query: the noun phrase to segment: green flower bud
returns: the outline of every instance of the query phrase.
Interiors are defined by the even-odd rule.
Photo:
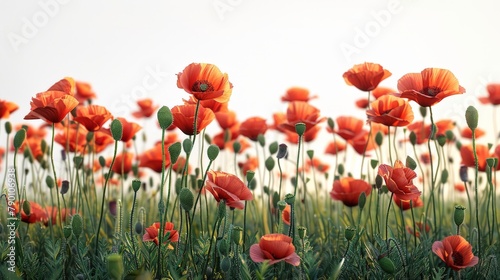
[[[378,166],[378,160],[374,159],[371,159],[370,163],[373,170],[374,169]]]
[[[379,146],[381,146],[383,142],[383,135],[380,131],[376,133],[375,138],[375,143]]]
[[[295,125],[295,130],[298,135],[301,136],[305,133],[306,127],[307,126],[303,123],[298,123],[296,124]]]
[[[448,141],[452,141],[456,138],[455,137],[452,131],[451,130],[447,130],[445,133],[446,138]]]
[[[114,119],[111,123],[110,128],[112,136],[115,141],[117,141],[121,140],[123,133],[123,126],[121,122],[117,119]]]
[[[255,173],[254,171],[250,170],[248,170],[246,174],[246,180],[247,182],[251,182],[253,180]]]
[[[173,116],[170,109],[166,106],[163,106],[158,110],[157,115],[157,119],[161,129],[167,129],[173,122]]]
[[[444,184],[447,182],[448,177],[449,173],[448,173],[447,169],[444,169],[441,174],[441,183]]]
[[[70,225],[67,225],[63,227],[63,232],[65,239],[69,239],[70,238],[72,233],[72,229]]]
[[[212,142],[211,138],[208,134],[204,134],[204,138],[207,143],[207,144],[211,144]]]
[[[487,158],[486,161],[488,166],[491,167],[495,167],[496,165],[496,158]]]
[[[375,180],[375,185],[377,189],[380,189],[382,186],[383,182],[383,178],[379,175],[377,173]]]
[[[274,154],[277,153],[278,149],[278,142],[274,141],[276,142],[272,142],[269,146],[269,151],[272,156]]]
[[[271,157],[273,156],[270,156],[266,159],[265,164],[266,168],[268,171],[272,171],[275,165],[275,162],[273,158]]]
[[[225,217],[226,213],[226,204],[224,200],[221,200],[220,204],[219,202],[218,211],[218,217],[219,219],[223,219]]]
[[[344,169],[344,165],[341,163],[339,163],[337,169],[339,175],[343,175],[345,170]]]
[[[308,158],[312,160],[314,156],[314,150],[309,150],[306,152],[308,156]]]
[[[187,138],[183,141],[183,143],[182,144],[184,152],[187,154],[189,154],[192,150],[193,147],[192,146],[193,144],[191,140]]]
[[[106,165],[106,161],[104,157],[103,156],[99,156],[99,159],[98,160],[101,167],[101,168],[105,166]]]
[[[5,130],[7,134],[10,134],[12,131],[12,126],[11,122],[7,121],[5,124]]]
[[[224,272],[228,272],[230,270],[231,266],[231,262],[229,257],[226,257],[222,258],[220,265],[221,270]]]
[[[132,182],[132,189],[135,191],[133,192],[137,192],[140,189],[141,185],[141,181],[137,179],[134,179]]]
[[[281,211],[283,211],[286,207],[287,203],[286,202],[282,200],[283,201],[278,201],[277,204],[278,209]]]
[[[20,148],[24,141],[26,137],[26,130],[24,129],[20,129],[22,130],[17,131],[14,137],[13,144],[15,149],[17,150]]]
[[[214,145],[210,145],[207,150],[207,154],[210,161],[214,161],[217,157],[218,155],[220,150],[218,146]]]
[[[71,226],[73,233],[75,236],[75,237],[79,238],[83,231],[83,221],[82,217],[78,214],[74,214],[71,221]]]
[[[378,260],[378,263],[382,269],[383,270],[387,273],[389,274],[393,274],[395,271],[395,266],[392,260],[388,257],[383,257]]]
[[[123,260],[121,255],[116,253],[114,253],[107,256],[107,264],[108,274],[110,278],[110,279],[117,280],[121,280],[123,276],[124,272]]]
[[[456,207],[455,205],[454,217],[454,221],[458,228],[462,223],[463,223],[465,214],[465,207],[461,205],[457,205]]]
[[[417,164],[414,159],[409,156],[407,156],[406,159],[405,165],[412,170],[415,170],[417,166]]]
[[[476,108],[472,106],[469,106],[466,110],[465,115],[466,121],[469,128],[474,132],[478,125],[478,112]]]
[[[361,192],[361,194],[359,196],[358,201],[358,205],[361,211],[364,207],[366,202],[366,194],[365,192]]]
[[[76,169],[80,169],[83,165],[83,157],[81,156],[76,156],[72,158],[74,159],[73,160],[74,166]]]
[[[353,238],[356,232],[356,228],[351,227],[347,227],[344,232],[345,238],[349,241],[351,241]]]
[[[233,144],[233,149],[236,154],[240,152],[241,148],[241,145],[238,141],[234,141]]]
[[[194,196],[190,190],[186,188],[182,188],[180,191],[179,196],[179,200],[182,208],[186,211],[190,211],[192,208],[194,204]]]
[[[333,130],[334,130],[335,125],[334,121],[330,116],[327,120],[327,124],[330,129]]]
[[[54,179],[49,175],[48,174],[45,181],[47,185],[51,190],[54,187],[55,183],[54,184]]]
[[[419,110],[422,117],[425,118],[427,113],[427,107],[420,107]]]
[[[140,235],[141,233],[142,235],[143,229],[143,225],[139,222],[136,223],[134,228],[136,233]]]
[[[289,193],[290,194],[286,194],[285,197],[285,202],[290,205],[293,205],[295,200],[295,196],[293,194]]]
[[[91,142],[94,136],[94,132],[90,131],[89,131],[86,136],[86,140],[89,144]]]
[[[259,134],[257,138],[257,140],[261,147],[264,147],[265,145],[265,138],[263,134]]]
[[[297,228],[299,237],[302,241],[305,238],[306,234],[306,227],[302,226],[300,226]]]
[[[233,229],[231,238],[233,243],[234,242],[237,245],[241,245],[242,243],[242,238],[243,228],[239,226],[235,226]]]
[[[411,131],[409,135],[409,139],[411,144],[413,145],[411,146],[415,146],[417,142],[417,137],[415,132]]]
[[[176,142],[172,144],[168,147],[168,149],[171,163],[174,164],[176,163],[181,152],[181,144],[180,142]]]
[[[443,147],[446,143],[447,140],[445,135],[438,135],[437,137],[437,141],[440,146]]]
[[[23,200],[22,208],[24,213],[28,216],[31,214],[31,206],[29,202],[30,201],[25,200],[24,202]]]

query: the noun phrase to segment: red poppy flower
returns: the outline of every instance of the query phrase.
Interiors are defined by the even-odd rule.
[[[259,166],[259,162],[257,157],[249,157],[243,162],[239,162],[238,165],[243,174],[246,175],[247,171],[255,171]]]
[[[70,111],[77,107],[79,103],[77,99],[71,95],[72,89],[72,85],[74,85],[74,81],[70,78],[66,78],[53,85],[53,86],[47,91],[36,94],[36,96],[32,98],[30,105],[31,105],[30,112],[23,119],[41,119],[49,123],[58,123],[62,121]]]
[[[353,138],[358,135],[363,129],[364,121],[360,119],[354,117],[348,116],[340,116],[336,118],[337,127],[339,127],[334,132],[345,140],[349,140]],[[328,128],[329,131],[332,132],[331,129]]]
[[[427,68],[419,73],[408,73],[398,80],[398,90],[401,92],[395,95],[403,98],[407,98],[414,101],[420,105],[420,106],[427,107],[431,106],[439,102],[446,97],[457,94],[461,94],[465,92],[465,89],[459,85],[458,81],[454,75],[449,70],[434,68]]]
[[[75,81],[75,96],[81,105],[82,104],[88,100],[95,99],[96,95],[91,86],[89,83],[79,81]]]
[[[197,100],[207,100],[212,99],[218,102],[228,102],[232,91],[232,86],[228,79],[228,75],[220,71],[218,67],[212,64],[202,63],[192,63],[185,68],[182,73],[177,74],[178,79],[177,84],[178,88],[184,89],[188,93],[193,95]]]
[[[212,171],[212,170],[208,172],[207,180],[204,188],[209,191],[213,195],[217,202],[220,202],[220,200],[224,200],[227,206],[232,208],[243,209],[244,205],[243,200],[253,200],[253,195],[244,183],[236,176],[225,172],[219,171]]]
[[[267,130],[268,127],[266,123],[266,119],[259,117],[250,117],[244,121],[240,124],[239,133],[253,141],[257,141],[258,137],[259,133],[260,134],[264,135]]]
[[[133,138],[138,131],[142,129],[142,127],[136,123],[127,121],[125,118],[119,117],[115,119],[117,119],[121,122],[122,126],[122,136],[121,141],[123,142],[127,142],[133,139]],[[105,131],[110,135],[112,135],[110,130],[109,128],[104,130]]]
[[[282,212],[282,219],[285,224],[290,225],[291,213],[291,206],[288,204],[287,204]]]
[[[493,84],[488,84],[487,86],[488,96],[486,97],[479,97],[480,102],[484,104],[500,105],[500,83],[495,83]]]
[[[163,161],[161,140],[159,144],[158,142],[154,147],[143,152],[139,157],[139,167],[146,167],[158,173],[162,173],[162,167]],[[171,163],[167,145],[165,143],[165,168],[169,167]]]
[[[115,161],[112,167],[112,171],[115,173],[122,175],[129,173],[132,169],[132,162],[134,158],[134,155],[130,153],[126,152],[119,154],[115,157]],[[109,158],[106,163],[107,163],[107,166],[110,166],[112,158]]]
[[[306,127],[306,132],[318,124],[324,121],[326,118],[319,118],[320,113],[319,109],[318,109],[304,101],[294,101],[289,103],[287,110],[287,122],[280,125],[281,128],[286,129],[291,132],[295,132],[295,125],[298,123],[304,123]]]
[[[88,133],[87,129],[84,127],[76,127],[76,125],[71,125],[62,129],[55,135],[54,141],[62,146],[65,151],[68,152],[79,153],[83,153],[86,147],[87,143],[86,137]]]
[[[381,81],[387,78],[392,75],[388,70],[384,69],[381,65],[373,63],[365,62],[366,63],[354,65],[354,66],[342,75],[347,85],[351,85],[357,88],[362,91],[370,91],[376,88]]]
[[[404,211],[407,210],[411,209],[410,201],[412,201],[412,207],[414,208],[423,206],[423,202],[420,196],[417,197],[411,200],[402,200],[398,195],[394,195],[393,198],[394,203],[401,209]]]
[[[446,263],[446,265],[456,271],[469,267],[475,266],[479,261],[478,257],[473,255],[472,247],[462,236],[458,235],[455,235],[446,237],[441,241],[437,241],[433,243],[432,247],[432,251],[440,258]]]
[[[351,139],[347,141],[349,145],[353,147],[356,152],[360,155],[362,155],[369,151],[370,151],[376,148],[377,146],[374,140],[375,135],[372,131],[372,134],[370,138],[368,138],[370,133],[366,130],[361,130],[360,132]]]
[[[277,233],[263,235],[258,244],[255,244],[250,247],[250,256],[253,261],[257,263],[267,261],[269,265],[272,265],[279,262],[284,261],[292,265],[297,266],[300,264],[300,258],[295,252],[295,248],[292,242],[292,238],[286,235]]]
[[[329,142],[325,150],[325,154],[328,154],[335,155],[340,152],[345,150],[346,146],[344,143],[345,142],[337,141],[333,141]]]
[[[292,87],[287,90],[285,94],[281,98],[282,101],[290,102],[295,101],[302,101],[307,102],[312,99],[317,98],[317,96],[309,96],[310,93],[308,89],[300,87]]]
[[[112,119],[112,115],[105,107],[98,105],[90,105],[86,106],[79,106],[76,112],[76,116],[73,120],[81,124],[89,131],[95,131],[100,129],[108,120]]]
[[[56,224],[59,218],[59,215],[58,208],[53,206],[46,206],[46,211],[49,216],[50,214],[52,225]],[[70,215],[74,215],[76,213],[76,209],[72,208],[61,208],[61,214],[62,222],[66,221],[68,216]],[[45,226],[49,226],[48,220],[45,224]]]
[[[281,112],[278,112],[273,114],[273,119],[274,123],[271,125],[270,124],[270,129],[272,129],[283,133],[288,130],[285,129],[281,127],[281,124],[283,124],[287,122],[287,117],[285,113]]]
[[[379,165],[378,173],[384,180],[389,191],[398,196],[399,199],[404,200],[411,200],[415,199],[420,196],[421,193],[412,181],[417,176],[415,172],[411,169],[407,167],[400,161],[396,160],[394,167],[384,164]]]
[[[334,181],[332,190],[330,193],[331,198],[337,200],[342,201],[345,206],[352,207],[358,205],[359,196],[364,192],[367,197],[371,192],[372,187],[366,181],[349,177],[345,177]]]
[[[212,110],[214,113],[219,112],[228,111],[228,102],[218,102],[212,99],[208,99],[210,100],[198,100],[200,101],[200,105],[204,107],[205,108]],[[183,99],[184,104],[192,104],[197,105],[198,101],[195,97],[191,96],[189,100],[185,100]]]
[[[461,131],[461,136],[468,139],[472,139],[472,130],[468,127],[464,127]],[[475,135],[474,135],[476,139],[481,137],[485,135],[486,133],[485,131],[479,128],[476,128],[475,131]]]
[[[19,108],[17,104],[5,100],[1,100],[0,98],[0,119],[8,119],[10,116],[10,114],[17,110]]]
[[[236,112],[229,110],[225,111],[220,111],[216,113],[215,112],[215,117],[219,125],[223,130],[228,129],[237,124],[238,123],[236,115]]]
[[[367,98],[362,98],[355,101],[356,108],[357,107],[361,109],[367,109],[369,105],[368,100]]]
[[[113,137],[103,130],[102,129],[94,132],[94,137],[90,144],[93,149],[88,151],[91,152],[100,153],[112,144],[114,143],[114,141]]]
[[[173,124],[182,131],[185,135],[194,135],[194,123],[195,117],[196,105],[188,104],[183,105],[174,106],[171,110],[173,117]],[[212,122],[215,118],[215,114],[209,109],[199,106],[198,111],[196,127],[196,134],[198,134]]]
[[[330,166],[329,164],[323,162],[318,158],[313,158],[312,160],[308,159],[306,161],[306,168],[308,171],[311,167],[322,173],[323,173],[327,172]]]
[[[46,210],[39,204],[35,202],[29,202],[31,211],[29,215],[26,214],[22,208],[22,206],[23,202],[19,203],[19,201],[17,201],[13,203],[14,213],[17,215],[21,210],[21,221],[31,224],[32,223],[41,222],[44,224],[48,223],[49,218]]]
[[[384,95],[388,95],[394,93],[398,92],[397,91],[391,88],[385,87],[378,87],[371,91],[371,92],[373,96],[377,99]]]
[[[411,123],[414,119],[414,115],[412,109],[410,105],[406,100],[390,95],[384,95],[379,98],[371,103],[371,109],[366,110],[368,121],[383,124],[387,126],[405,126]]]
[[[454,185],[454,189],[459,192],[465,192],[466,190],[464,183],[457,183]]]
[[[492,156],[489,150],[488,146],[481,144],[476,144],[476,153],[478,161],[478,171],[486,171],[487,164],[486,159]],[[475,167],[475,162],[472,144],[462,145],[460,149],[461,159],[462,159],[461,164],[470,167]]]
[[[159,107],[159,105],[155,105],[153,104],[153,100],[149,98],[144,98],[146,99],[137,100],[136,102],[139,107],[139,111],[132,112],[132,115],[136,118],[148,118],[152,116],[156,111]]]
[[[158,237],[160,229],[160,224],[159,222],[155,222],[154,224],[144,230],[147,232],[143,235],[143,240],[144,242],[153,241],[158,247],[159,243],[159,239]],[[164,243],[170,242],[174,242],[172,243],[178,242],[179,238],[179,235],[177,231],[178,230],[174,230],[174,224],[170,222],[166,222],[164,226],[164,231],[163,236],[167,236],[166,240],[164,240]]]
[[[421,144],[427,142],[431,132],[431,124],[425,125],[422,121],[418,121],[406,126],[409,130],[414,132],[416,136],[416,144]],[[454,129],[455,125],[452,120],[445,119],[435,122],[437,130],[434,136],[445,135],[446,131]]]
[[[320,126],[314,126],[305,132],[302,137],[303,141],[307,143],[312,141],[315,140],[321,128]],[[295,132],[293,132],[286,130],[284,132],[286,136],[286,141],[293,144],[298,144],[299,138],[298,134]]]

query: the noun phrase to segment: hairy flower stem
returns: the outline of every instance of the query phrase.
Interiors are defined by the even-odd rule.
[[[370,140],[372,135],[372,127],[370,123],[370,127],[367,139],[367,141],[364,147],[362,157],[360,172],[360,178],[362,178],[363,173],[363,169],[366,151]],[[367,101],[368,105],[367,110],[370,109],[370,105],[371,91],[368,91]],[[334,172],[336,172],[337,168],[337,161],[335,167]],[[336,155],[337,157],[337,153],[336,152]],[[335,140],[335,136],[334,139]],[[333,142],[335,143],[337,142]],[[337,152],[337,148],[336,151]]]
[[[431,176],[431,186],[430,199],[432,202],[433,211],[434,219],[433,218],[434,225],[434,229],[438,228],[437,227],[437,223],[436,208],[434,195],[435,185],[434,171],[433,158],[431,148],[431,141],[434,137],[436,133],[436,129],[434,123],[432,109],[430,106],[429,108],[431,124],[431,132],[427,141],[427,144],[428,148],[431,173],[430,178]],[[424,216],[428,217],[428,211],[431,203],[429,203],[428,205],[427,203],[426,212],[425,210],[426,215]]]
[[[476,142],[475,129],[472,129],[472,145],[474,158],[475,166],[475,187],[474,185],[475,195],[476,221],[478,237],[478,243],[477,254],[479,259],[481,259],[481,233],[479,217],[479,205],[478,184],[478,160],[476,148]]]
[[[139,267],[137,255],[135,240],[133,233],[133,221],[134,211],[136,203],[137,192],[135,191],[134,190],[134,194],[132,207],[130,217],[130,225],[129,223],[130,229],[130,235],[131,241],[133,248],[135,264],[136,264],[136,269],[140,268]]]

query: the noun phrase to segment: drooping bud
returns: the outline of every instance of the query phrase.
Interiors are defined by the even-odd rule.
[[[270,156],[266,159],[265,164],[266,168],[268,171],[272,171],[275,165],[275,162],[273,158],[271,157],[273,156]]]
[[[259,134],[257,137],[257,140],[261,147],[264,147],[265,145],[265,138],[263,134]]]
[[[390,258],[386,256],[387,257],[383,257],[378,260],[378,263],[382,269],[383,270],[387,273],[392,274],[395,272],[395,266],[393,262]]]
[[[268,148],[271,155],[274,155],[278,150],[278,142],[275,141],[273,142],[269,145],[269,148]]]
[[[468,174],[468,167],[464,165],[463,164],[460,168],[459,172],[460,178],[462,181],[463,182],[467,182],[469,181]]]
[[[192,141],[188,138],[186,138],[183,142],[182,144],[184,152],[187,154],[191,153],[193,146],[193,145]]]
[[[286,158],[288,153],[287,149],[287,145],[282,143],[282,144],[279,145],[277,156],[278,159]]]
[[[168,151],[170,156],[170,160],[171,164],[175,164],[177,161],[182,149],[181,144],[180,142],[175,142],[168,147]]]
[[[46,179],[45,181],[49,189],[52,189],[54,186],[55,185],[54,180],[50,175],[47,175]]]

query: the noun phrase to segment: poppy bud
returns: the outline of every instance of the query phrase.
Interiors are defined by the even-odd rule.
[[[62,161],[66,161],[67,157],[66,151],[63,149],[61,151],[61,157]]]
[[[314,156],[314,150],[309,150],[306,152],[310,160],[311,159],[312,160]]]
[[[295,200],[295,196],[293,194],[289,193],[290,194],[286,194],[285,197],[285,202],[290,205],[293,205]]]
[[[13,144],[15,149],[17,150],[20,148],[24,141],[26,137],[26,130],[24,129],[20,129],[22,130],[17,131],[14,137]]]
[[[69,188],[69,181],[67,180],[63,180],[62,183],[60,191],[60,193],[64,195],[65,194],[68,192]]]
[[[229,252],[230,247],[228,243],[223,239],[219,241],[218,248],[219,253],[223,256],[226,256]]]
[[[460,168],[459,172],[460,178],[462,181],[463,182],[468,182],[469,178],[468,177],[468,167],[464,165],[463,164]]]
[[[422,117],[425,118],[427,113],[427,108],[425,107],[420,107],[419,110]]]
[[[91,131],[87,133],[86,137],[86,141],[89,143],[91,142],[94,136],[94,133]]]
[[[115,141],[117,141],[121,140],[123,133],[123,126],[119,119],[114,119],[111,123],[110,128],[112,136]]]
[[[132,182],[132,189],[135,191],[133,192],[137,192],[140,189],[141,185],[141,181],[137,179],[134,179]]]
[[[212,142],[211,138],[208,134],[204,134],[204,138],[207,143],[207,144],[211,144]]]
[[[439,144],[442,148],[446,143],[446,136],[442,135],[439,135],[437,138],[438,145]]]
[[[351,227],[347,227],[344,232],[345,238],[349,241],[351,241],[354,236],[356,232],[356,228]]]
[[[210,145],[207,150],[207,154],[210,161],[214,161],[217,157],[218,155],[220,150],[218,146],[214,145]]]
[[[383,179],[381,175],[377,174],[375,180],[375,184],[377,189],[380,189],[381,188],[383,183]]]
[[[218,217],[219,219],[223,219],[225,217],[226,213],[226,205],[224,200],[221,200],[221,201],[218,207]]]
[[[271,155],[275,154],[278,150],[278,142],[274,141],[276,142],[272,142],[269,146],[269,151]]]
[[[268,171],[272,171],[273,167],[274,169],[275,164],[274,159],[270,156],[266,159],[265,164],[266,168]]]
[[[327,124],[330,129],[333,130],[334,130],[335,124],[332,118],[330,116],[327,120]]]
[[[405,165],[412,170],[415,170],[417,166],[417,165],[414,159],[409,156],[407,156],[406,160]]]
[[[5,124],[5,130],[7,134],[10,134],[12,131],[12,125],[8,120]]]
[[[55,183],[54,184],[54,179],[49,175],[48,174],[45,181],[48,187],[49,189],[50,187],[50,189],[54,187]]]
[[[301,136],[305,133],[306,127],[307,126],[303,123],[298,123],[296,124],[295,125],[295,130],[298,135]]]
[[[409,139],[411,144],[412,144],[412,146],[416,145],[417,140],[416,133],[412,131],[411,131],[409,135]]]
[[[282,143],[282,144],[279,145],[278,154],[277,152],[277,157],[278,159],[285,158],[286,158],[288,153],[287,149],[287,145]]]
[[[464,220],[465,210],[466,209],[464,206],[458,205],[456,207],[455,205],[454,217],[454,221],[458,228],[461,224],[462,224]]]
[[[469,106],[466,110],[465,115],[466,121],[469,128],[474,132],[478,125],[478,112],[476,108],[472,106]]]
[[[116,216],[117,212],[117,201],[115,200],[113,200],[108,203],[109,213],[110,211],[111,215]]]
[[[376,168],[378,164],[378,160],[374,159],[371,159],[370,163],[372,168],[373,169],[375,169]]]
[[[358,201],[358,205],[361,211],[364,207],[366,202],[366,194],[365,192],[361,192],[361,194],[359,196]]]
[[[376,133],[375,138],[375,143],[379,146],[381,146],[383,142],[383,135],[380,131]]]
[[[105,166],[106,162],[105,158],[103,156],[99,156],[99,159],[98,160],[101,167],[101,168]]]
[[[344,165],[340,163],[339,164],[337,168],[338,173],[339,175],[343,175],[344,171],[345,171],[344,169]]]
[[[461,142],[459,141],[457,141],[456,144],[457,149],[460,150],[462,146]]]
[[[251,190],[255,190],[257,186],[257,180],[253,180],[249,182],[248,185],[249,189]]]
[[[71,224],[72,231],[76,238],[79,238],[83,231],[83,221],[82,217],[78,214],[76,214],[72,217]]]
[[[444,169],[441,174],[441,183],[444,184],[447,182],[448,177],[449,173],[448,173],[447,169]]]
[[[173,116],[170,109],[166,106],[163,106],[158,110],[157,115],[157,119],[161,129],[167,129],[173,122]]]
[[[24,213],[28,216],[31,214],[31,206],[29,202],[30,201],[25,200],[24,202],[23,200],[22,208]]]
[[[65,239],[71,238],[70,237],[72,233],[72,229],[70,225],[67,225],[63,227],[63,232]]]
[[[392,260],[388,257],[383,257],[378,260],[378,263],[383,270],[387,273],[392,274],[395,272],[395,266]]]
[[[233,149],[236,154],[240,152],[241,148],[241,144],[237,141],[233,142]]]
[[[257,140],[261,147],[264,147],[265,145],[265,138],[263,134],[259,134],[257,137]]]
[[[446,138],[449,142],[450,141],[454,140],[455,137],[452,131],[451,130],[447,130],[445,133]]]
[[[487,158],[486,161],[488,166],[491,167],[495,167],[496,165],[495,159],[497,158]]]
[[[187,154],[189,154],[192,150],[192,145],[193,145],[192,141],[188,138],[186,138],[183,142],[182,144],[184,152]]]
[[[278,201],[277,204],[279,210],[282,211],[286,208],[287,203],[284,201]]]
[[[181,206],[185,211],[189,211],[192,209],[194,202],[194,196],[190,190],[186,188],[182,188],[179,194],[179,199]]]
[[[181,152],[181,144],[178,142],[176,142],[172,144],[168,147],[168,149],[170,157],[170,161],[173,165],[174,164],[176,163]]]
[[[278,192],[275,191],[273,194],[272,200],[273,204],[273,208],[276,208],[277,207],[277,203],[280,199]]]
[[[122,279],[124,271],[123,261],[121,255],[116,253],[114,253],[107,256],[107,264],[108,274],[110,278],[111,279],[115,280],[116,279]]]
[[[225,257],[221,260],[220,267],[223,272],[228,272],[231,267],[231,262],[229,258],[227,257]]]
[[[297,230],[298,230],[298,234],[300,239],[303,240],[305,238],[306,234],[306,228],[303,226],[299,226]]]
[[[237,245],[240,245],[242,242],[242,238],[243,228],[239,227],[240,226],[235,226],[233,229],[231,239],[232,237],[232,241]]]
[[[246,174],[246,178],[247,182],[251,182],[253,180],[255,173],[254,171],[250,170],[248,170]]]

